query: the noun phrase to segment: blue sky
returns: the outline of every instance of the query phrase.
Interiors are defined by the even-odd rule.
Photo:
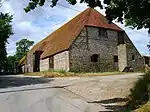
[[[57,6],[53,8],[50,7],[50,2],[48,2],[42,7],[40,7],[28,13],[25,13],[23,9],[27,4],[28,3],[27,0],[14,0],[9,0],[5,2],[4,2],[2,7],[0,8],[0,12],[8,12],[14,16],[13,22],[12,23],[13,27],[14,35],[9,38],[7,48],[8,55],[12,55],[15,54],[16,50],[16,46],[15,43],[21,39],[24,38],[35,41],[35,43],[39,42],[39,41],[47,36],[68,21],[87,8],[87,5],[85,4],[78,4],[74,6],[69,5],[65,0],[59,0],[59,4],[72,8],[71,9],[60,6]],[[148,55],[149,53],[148,49],[147,48],[147,44],[149,43],[149,39],[148,34],[146,29],[137,30],[133,30],[129,28],[124,26],[123,24],[117,23],[115,23],[119,26],[126,31],[126,32],[134,44],[137,48],[139,52],[143,55]],[[104,11],[105,10],[99,10],[99,8],[95,8],[103,14],[105,14]],[[78,11],[73,10],[72,9],[77,9]]]

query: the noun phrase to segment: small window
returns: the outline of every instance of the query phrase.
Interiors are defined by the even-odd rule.
[[[118,56],[114,56],[114,63],[117,63],[118,61]]]
[[[91,57],[91,62],[98,62],[98,54],[93,54]]]
[[[122,32],[118,32],[118,46],[120,44],[124,44],[124,33]]]
[[[103,37],[107,37],[107,31],[105,29],[101,29],[100,27],[99,32],[99,36]]]
[[[132,55],[132,61],[135,61],[135,55]]]

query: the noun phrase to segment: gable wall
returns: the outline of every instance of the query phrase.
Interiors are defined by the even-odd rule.
[[[126,44],[127,54],[127,65],[132,67],[134,71],[140,71],[144,70],[144,59],[133,44],[127,35],[124,35]],[[132,56],[134,55],[135,60],[132,60]]]
[[[121,67],[121,72],[125,66],[130,66],[135,70],[133,71],[138,71],[143,69],[143,59],[137,50],[127,36],[125,38],[125,44],[121,44],[118,48],[118,32],[113,30],[107,30],[107,32],[108,38],[97,35],[99,34],[99,28],[93,27],[87,27],[83,29],[78,37],[73,43],[70,49],[70,70],[73,71],[89,71],[87,72],[93,71],[91,72],[98,71],[102,71],[100,72],[107,71],[116,71],[120,70]],[[94,54],[98,54],[98,62],[91,62],[91,58],[90,57]],[[116,63],[114,61],[114,55],[117,55],[118,57],[118,61],[120,62]],[[135,56],[135,61],[132,61],[132,54],[136,55]]]
[[[118,63],[114,63],[114,55],[117,55],[117,32],[112,30],[107,30],[108,37],[105,37],[99,36],[99,28],[93,27],[88,27],[83,29],[79,36],[73,43],[70,49],[70,66],[71,71],[94,71],[114,71],[118,70]],[[91,62],[91,56],[94,54],[98,54],[98,62]]]

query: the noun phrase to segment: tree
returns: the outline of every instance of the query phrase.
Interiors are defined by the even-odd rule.
[[[22,57],[26,55],[26,54],[29,50],[29,49],[34,43],[34,41],[32,41],[25,39],[23,39],[18,42],[16,42],[16,48],[17,46],[16,51],[16,56],[18,60],[19,61]]]
[[[2,0],[0,0],[0,8],[2,5]]]
[[[88,6],[92,8],[96,7],[105,8],[106,10],[106,15],[107,19],[111,22],[114,20],[118,20],[117,21],[122,23],[124,19],[126,26],[132,26],[130,27],[139,29],[144,28],[148,28],[149,30],[149,35],[150,33],[150,12],[149,14],[150,8],[150,0],[84,0],[80,0],[80,3],[87,3]],[[24,12],[28,12],[34,9],[39,6],[43,6],[46,0],[30,0],[30,1],[27,7],[23,9],[26,11]],[[77,2],[77,0],[65,0],[69,3],[73,5],[75,5]],[[56,6],[59,0],[52,0],[51,3],[52,3],[51,7],[52,7]],[[102,5],[102,1],[104,2],[104,5]]]
[[[17,62],[17,58],[15,54],[14,56],[8,56],[7,59],[7,73],[13,74],[15,69],[15,63]]]
[[[13,34],[12,29],[12,24],[11,26],[12,19],[12,15],[9,15],[7,12],[6,14],[0,13],[0,75],[3,69],[4,70],[5,70],[7,61],[6,62],[7,58],[7,54],[6,49],[7,39]]]

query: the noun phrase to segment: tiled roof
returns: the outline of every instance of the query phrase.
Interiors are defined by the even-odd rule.
[[[23,65],[26,64],[26,56],[25,56],[19,61],[19,65]]]
[[[90,8],[88,8],[70,21],[55,31],[46,38],[41,41],[32,48],[29,52],[30,53],[32,53],[38,50],[44,51],[41,56],[41,58],[45,58],[60,52],[65,50],[69,49],[69,48],[72,43],[77,37],[80,33],[84,26],[92,26],[104,28],[120,31],[124,31],[121,28],[114,24],[109,24],[107,19],[104,16],[94,9]]]

